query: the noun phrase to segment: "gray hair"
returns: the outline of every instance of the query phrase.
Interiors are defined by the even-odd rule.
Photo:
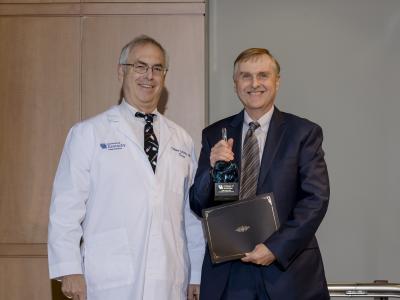
[[[276,58],[272,55],[268,49],[262,48],[249,48],[240,53],[236,59],[234,63],[233,76],[235,78],[238,69],[238,65],[243,62],[247,62],[249,60],[260,56],[265,55],[269,56],[271,58],[275,65],[275,70],[277,75],[279,76],[281,70],[280,65]]]
[[[160,49],[164,57],[165,64],[165,68],[169,69],[168,68],[168,56],[166,51],[159,42],[158,42],[154,39],[146,35],[141,35],[137,37],[136,37],[122,48],[119,60],[119,64],[125,64],[127,63],[128,57],[133,48],[144,45],[151,44],[155,46]]]

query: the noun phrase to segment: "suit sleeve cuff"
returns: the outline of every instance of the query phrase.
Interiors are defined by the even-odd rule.
[[[276,261],[274,261],[282,267],[282,268],[286,270],[290,264],[290,261],[285,258],[279,251],[273,244],[269,244],[266,242],[264,242],[264,245],[273,253],[276,258]]]

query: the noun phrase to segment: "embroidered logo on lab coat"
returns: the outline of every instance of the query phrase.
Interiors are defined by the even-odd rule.
[[[183,158],[190,157],[191,157],[191,155],[183,150],[175,148],[176,147],[171,146],[171,149],[175,152],[180,156]]]
[[[100,145],[101,149],[108,150],[120,150],[124,148],[125,148],[126,145],[119,142],[115,142],[111,143],[100,143]]]

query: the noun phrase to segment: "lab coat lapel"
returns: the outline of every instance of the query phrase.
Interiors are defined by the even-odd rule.
[[[165,155],[166,148],[167,149],[168,149],[173,133],[173,128],[170,127],[165,117],[160,114],[159,116],[160,118],[160,127],[159,148],[158,157],[157,159],[158,161],[162,159],[163,155]]]
[[[124,116],[121,110],[123,109],[120,105],[113,108],[107,115],[108,120],[111,124],[113,126],[130,140],[141,149],[144,154],[144,150],[141,143],[138,140],[133,131],[129,126],[129,125]]]

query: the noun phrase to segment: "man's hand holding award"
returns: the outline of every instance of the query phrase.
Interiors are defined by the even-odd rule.
[[[239,188],[238,189],[239,174],[237,166],[232,159],[234,159],[232,149],[233,139],[228,139],[226,128],[222,128],[222,140],[217,143],[211,150],[210,161],[213,167],[212,174],[215,186],[215,203],[223,203],[223,204],[202,210],[207,240],[212,260],[216,263],[242,258],[242,261],[266,265],[270,264],[276,258],[262,243],[279,228],[279,221],[275,206],[275,200],[272,193],[259,195],[245,199],[238,200]],[[224,203],[220,201],[230,201]]]

